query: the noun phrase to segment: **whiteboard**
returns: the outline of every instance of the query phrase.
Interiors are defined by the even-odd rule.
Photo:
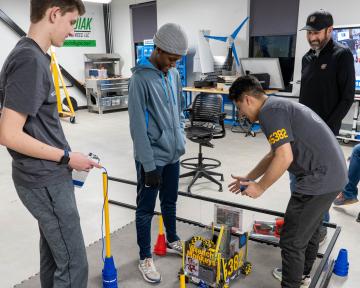
[[[204,37],[204,33],[208,33],[210,31],[204,30],[199,30],[198,35],[198,45],[196,49],[196,53],[194,57],[193,64],[193,72],[209,73],[214,72],[214,58],[210,49],[209,41],[208,39]]]
[[[252,74],[268,73],[270,76],[270,82],[269,89],[277,89],[281,90],[284,89],[284,84],[281,70],[278,58],[240,58],[240,65],[242,69],[243,74],[245,75],[247,70]]]

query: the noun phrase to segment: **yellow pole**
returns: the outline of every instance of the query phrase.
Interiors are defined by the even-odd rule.
[[[108,192],[107,183],[108,185],[107,173],[105,172],[102,173],[103,177],[103,186],[104,200],[104,204],[105,224],[105,228],[106,252],[106,256],[107,258],[111,257],[110,235],[110,230],[109,215],[108,196],[107,190]]]
[[[61,97],[60,90],[59,80],[59,76],[55,60],[55,55],[52,49],[50,49],[51,55],[51,68],[53,75],[54,84],[57,100],[57,105],[58,113],[61,113],[62,111]]]
[[[54,84],[56,92],[56,94],[58,102],[57,101],[58,112],[61,113],[63,112],[62,105],[60,90],[59,79],[59,77],[67,100],[70,111],[71,116],[75,115],[74,109],[72,105],[68,91],[66,87],[66,84],[63,77],[59,66],[57,62],[55,53],[52,47],[50,47],[51,59],[51,65],[54,77]]]
[[[180,276],[180,288],[186,288],[185,281],[185,276],[186,275],[182,274]]]
[[[163,229],[163,220],[162,215],[159,215],[159,235],[163,235],[164,234]]]
[[[74,109],[72,105],[68,91],[66,87],[66,84],[61,73],[60,68],[58,65],[57,66],[59,73],[60,78],[65,95],[70,111],[71,114],[74,115],[75,115]]]
[[[222,238],[224,231],[224,226],[221,226],[221,228],[218,236],[217,243],[215,251],[215,253],[218,253],[222,239]]]
[[[185,242],[182,241],[182,248],[183,252],[182,255],[183,253],[182,257],[183,255],[182,260],[182,266],[184,274],[185,272]]]
[[[248,256],[248,248],[249,234],[250,233],[246,232],[246,238],[247,238],[245,250],[245,258],[247,262]]]
[[[221,275],[221,260],[220,253],[218,253],[217,256],[217,272],[216,279],[216,283],[219,284]]]

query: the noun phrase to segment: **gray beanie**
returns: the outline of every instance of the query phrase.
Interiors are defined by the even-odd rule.
[[[154,36],[153,40],[155,45],[164,51],[171,54],[180,55],[186,55],[188,48],[188,42],[187,37],[185,33],[181,27],[177,24],[171,23],[167,23],[160,27]]]

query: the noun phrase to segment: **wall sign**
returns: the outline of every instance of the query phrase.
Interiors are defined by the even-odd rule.
[[[65,41],[63,46],[66,47],[96,47],[96,40],[94,39],[94,35],[93,30],[94,32],[95,18],[93,17],[88,17],[84,16],[78,18],[74,26],[74,29],[75,33],[74,37],[68,37]]]

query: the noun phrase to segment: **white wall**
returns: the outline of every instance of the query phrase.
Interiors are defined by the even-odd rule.
[[[132,42],[132,22],[130,10],[130,5],[146,2],[149,1],[123,0],[113,0],[111,3],[111,17],[112,21],[113,43],[113,51],[120,54],[121,60],[122,69],[121,70],[122,76],[129,77],[131,76],[131,68],[134,64],[134,50]]]
[[[360,20],[359,11],[357,8],[359,5],[359,0],[347,0],[342,2],[344,5],[340,4],[342,1],[336,0],[300,0],[298,23],[298,30],[305,26],[305,23],[308,15],[314,11],[319,9],[323,9],[329,11],[333,15],[334,21],[334,26],[353,24],[360,24]],[[300,80],[301,76],[301,61],[302,57],[309,49],[309,45],[306,39],[306,31],[299,31],[297,34],[296,51],[295,62],[294,81]],[[349,112],[347,116],[344,120],[344,122],[350,122],[354,113],[352,108]],[[299,95],[300,85],[296,85],[293,89],[293,94]]]
[[[16,24],[26,32],[28,31],[29,26],[30,22],[29,17],[30,19],[30,1],[22,0],[14,1],[0,0],[0,9],[4,11]],[[0,66],[1,68],[7,56],[11,50],[15,45],[19,39],[18,35],[7,27],[3,22],[0,22],[0,33],[1,37],[0,56]]]
[[[209,29],[213,35],[221,35],[226,36],[232,33],[233,31],[248,14],[249,8],[249,0],[229,0],[220,2],[219,0],[183,0],[179,1],[175,0],[157,0],[157,23],[158,27],[168,22],[172,22],[177,23],[183,27],[189,38],[190,58],[195,52],[195,46],[197,42],[198,29]],[[124,62],[122,73],[126,76],[131,76],[130,68],[134,65],[134,56],[132,40],[132,31],[129,5],[145,2],[147,1],[122,0],[112,0],[112,18],[114,41],[114,51],[120,54]],[[239,57],[248,57],[248,24],[246,24],[239,34],[236,43]],[[227,51],[225,43],[215,41],[211,41],[211,48],[214,55],[226,55]],[[189,72],[187,77],[191,76],[191,65],[187,65]],[[191,64],[193,59],[188,59]]]
[[[102,4],[86,3],[86,16],[94,18],[93,22],[93,36],[97,41],[97,47],[64,47],[55,49],[59,64],[63,66],[72,76],[81,82],[84,82],[84,58],[83,54],[88,53],[105,53],[106,49],[105,43],[103,13]],[[30,22],[30,5],[28,0],[15,0],[17,1],[0,0],[0,8],[19,26],[27,33]],[[0,67],[1,67],[10,51],[15,45],[20,38],[2,22],[0,22],[0,33],[1,37],[0,56]],[[78,101],[78,105],[82,106],[86,105],[86,97],[76,88],[70,88],[69,93]]]

